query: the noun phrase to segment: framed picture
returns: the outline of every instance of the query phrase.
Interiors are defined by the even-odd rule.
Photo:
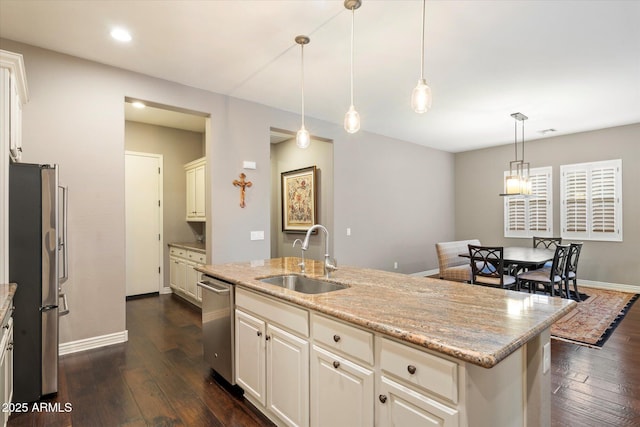
[[[282,230],[285,232],[298,233],[304,233],[317,222],[317,215],[316,166],[313,166],[281,173],[282,195]]]

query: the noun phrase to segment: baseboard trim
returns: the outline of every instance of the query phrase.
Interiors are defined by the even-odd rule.
[[[93,337],[90,338],[59,344],[59,355],[64,355],[88,350],[111,345],[116,344],[123,343],[128,341],[128,331],[124,330],[116,333]]]
[[[594,281],[579,279],[578,284],[579,287],[590,287],[602,289],[614,290],[624,292],[640,293],[640,285],[633,285],[613,283]]]
[[[172,293],[172,289],[168,286],[164,286],[160,292],[160,294],[170,294]]]

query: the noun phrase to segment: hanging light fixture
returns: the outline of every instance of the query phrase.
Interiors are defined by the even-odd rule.
[[[529,179],[530,173],[530,167],[529,163],[524,161],[524,147],[525,143],[524,136],[524,121],[529,118],[523,114],[518,112],[510,115],[515,119],[514,128],[514,144],[515,160],[510,162],[510,169],[509,174],[505,179],[505,192],[499,195],[502,196],[527,196],[531,194],[531,183]],[[521,122],[522,132],[522,158],[518,160],[517,132],[518,122]]]
[[[296,144],[299,148],[306,149],[310,144],[310,137],[309,133],[306,129],[304,123],[304,45],[308,44],[310,40],[308,36],[300,35],[295,37],[295,42],[301,46],[301,110],[302,122],[301,127],[298,131],[296,135]]]
[[[344,0],[344,7],[352,11],[351,45],[351,60],[350,83],[351,87],[350,92],[351,103],[348,112],[345,114],[344,125],[345,130],[349,133],[356,133],[360,128],[360,118],[358,113],[355,109],[353,100],[354,96],[353,72],[354,44],[354,23],[355,9],[358,9],[361,5],[361,0]]]
[[[421,57],[421,76],[416,87],[413,90],[411,97],[411,108],[417,113],[421,114],[426,112],[431,108],[432,100],[431,88],[428,86],[424,77],[424,60],[425,28],[426,0],[423,0],[422,13],[422,34]]]

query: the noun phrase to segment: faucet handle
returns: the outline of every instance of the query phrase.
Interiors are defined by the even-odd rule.
[[[295,248],[296,243],[300,243],[301,248],[303,243],[301,239],[295,239],[292,246],[293,247]]]

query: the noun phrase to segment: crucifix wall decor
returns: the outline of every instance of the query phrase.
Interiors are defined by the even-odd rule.
[[[240,180],[234,180],[233,183],[234,186],[240,187],[240,207],[243,208],[245,207],[245,188],[247,187],[251,187],[253,182],[249,181],[245,181],[246,175],[243,173],[239,174]]]

